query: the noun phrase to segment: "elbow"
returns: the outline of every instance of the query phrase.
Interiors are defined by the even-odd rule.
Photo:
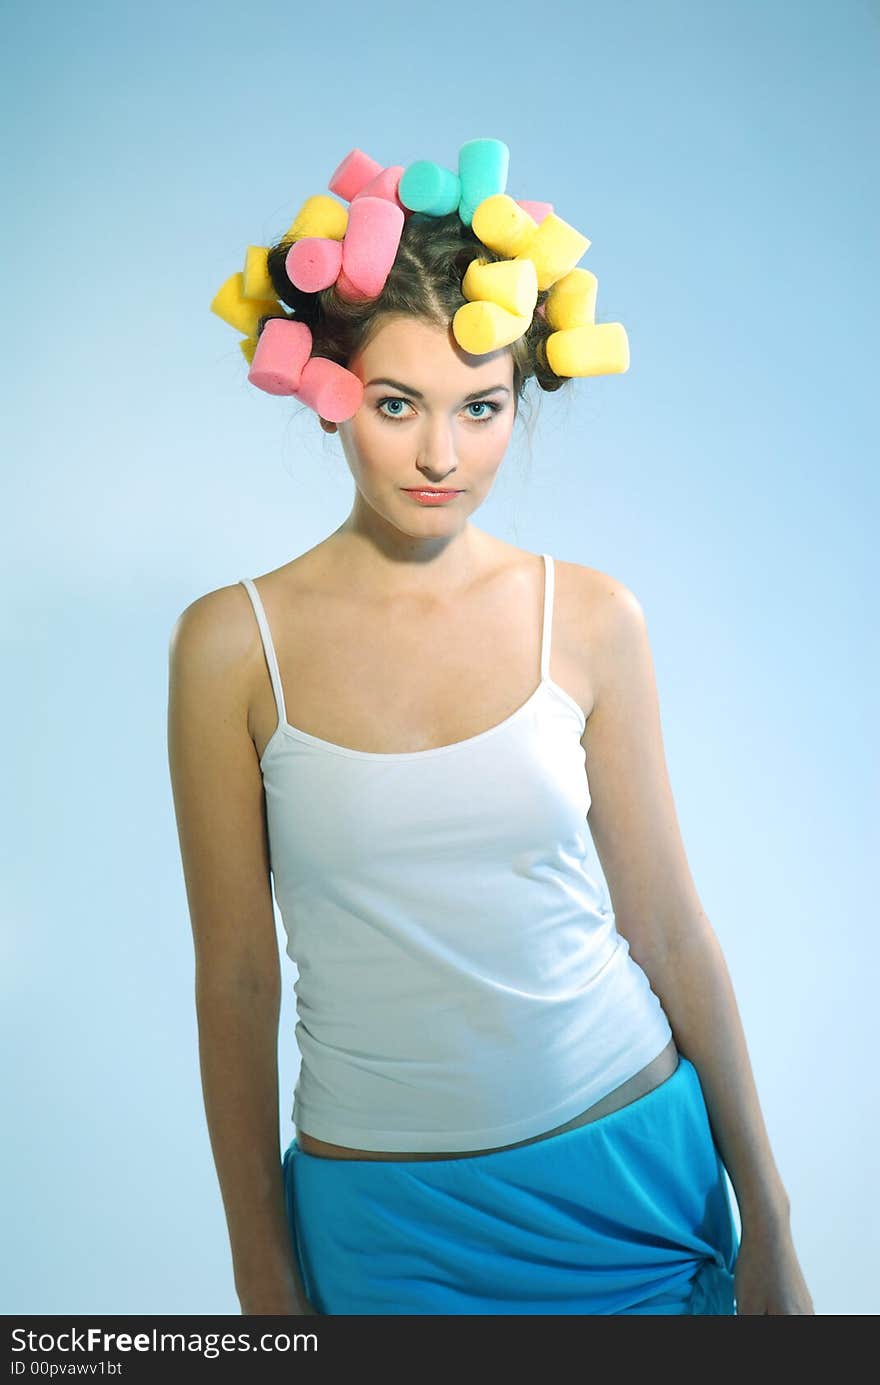
[[[237,962],[224,961],[220,962],[198,961],[195,972],[195,993],[198,1004],[209,1004],[213,1001],[228,1004],[280,1003],[281,987],[280,969],[276,961],[274,966],[256,966],[244,960]]]

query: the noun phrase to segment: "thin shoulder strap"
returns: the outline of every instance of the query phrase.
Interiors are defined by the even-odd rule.
[[[251,578],[244,577],[240,580],[247,590],[251,600],[259,627],[266,659],[272,683],[279,719],[282,723],[286,723],[286,710],[279,668],[271,633],[263,604],[255,584]]]
[[[542,629],[541,664],[541,680],[549,679],[549,673],[554,597],[554,566],[552,556],[544,552],[543,556],[545,568],[544,595]]]

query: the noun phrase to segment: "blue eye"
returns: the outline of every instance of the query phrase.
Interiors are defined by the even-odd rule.
[[[490,420],[500,410],[501,405],[488,400],[472,401],[465,407],[487,409],[489,412],[477,416],[471,415],[469,420],[479,424]],[[405,414],[401,412],[387,413],[383,412],[384,406],[388,404],[405,404],[409,402],[401,397],[386,397],[377,402],[376,408],[382,418],[391,420],[403,418]]]
[[[494,414],[498,412],[501,406],[488,400],[474,401],[467,407],[472,407],[487,408],[490,412],[482,415],[473,421],[480,422],[491,418]]]

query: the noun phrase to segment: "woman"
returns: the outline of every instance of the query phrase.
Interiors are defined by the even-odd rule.
[[[320,424],[338,435],[355,484],[351,513],[333,534],[274,571],[208,593],[178,617],[170,648],[169,757],[195,950],[200,1056],[207,1119],[227,1220],[242,1313],[813,1313],[792,1240],[788,1198],[771,1153],[728,971],[688,870],[665,764],[651,654],[638,598],[609,574],[504,544],[472,522],[501,468],[528,377],[550,391],[563,383],[548,365],[542,292],[527,330],[511,344],[478,354],[463,349],[449,325],[462,302],[462,269],[485,248],[457,214],[408,220],[380,296],[356,304],[328,287],[307,298],[286,275],[288,240],[268,251],[267,266],[278,297],[310,325],[314,356],[334,361],[359,381],[363,397],[352,417]],[[296,1131],[279,1167],[277,1046],[280,986],[271,879],[296,966],[300,1071],[292,1113]],[[725,1168],[739,1203],[741,1235],[733,1222]]]

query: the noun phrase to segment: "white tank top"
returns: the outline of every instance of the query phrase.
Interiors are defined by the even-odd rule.
[[[370,1151],[465,1151],[515,1143],[565,1123],[639,1071],[665,1048],[672,1035],[666,1014],[616,923],[586,819],[590,804],[583,745],[584,712],[549,674],[554,585],[553,560],[546,553],[540,683],[516,712],[481,733],[441,747],[396,753],[363,752],[324,740],[288,723],[277,659],[263,605],[253,580],[244,578],[258,622],[280,719],[261,757],[273,890],[298,976],[296,1037],[301,1061],[291,1114],[296,1128],[319,1140]]]

